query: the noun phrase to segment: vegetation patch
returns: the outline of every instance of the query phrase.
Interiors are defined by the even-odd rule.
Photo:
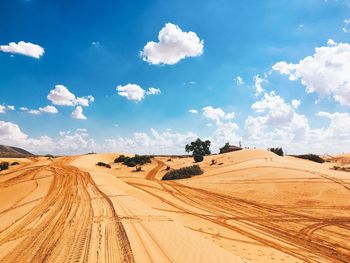
[[[192,166],[180,168],[181,169],[172,170],[168,172],[163,176],[162,180],[172,180],[179,179],[190,178],[193,176],[203,174],[203,170],[198,166],[200,165],[192,165]]]
[[[9,167],[9,162],[1,162],[0,165],[0,171],[5,170],[7,170]]]
[[[99,162],[95,165],[108,168],[111,168],[111,165],[107,164],[103,162]]]
[[[12,161],[11,166],[19,165],[19,162],[15,162],[17,161],[13,162]]]
[[[269,148],[268,150],[280,156],[284,156],[284,153],[282,148]]]
[[[298,158],[305,159],[319,163],[323,163],[326,161],[319,156],[314,154],[305,154],[303,155],[291,155]]]
[[[147,163],[151,163],[151,158],[152,160],[153,156],[147,155],[136,155],[133,157],[129,157],[122,155],[121,155],[113,161],[116,163],[122,163],[127,166],[130,167],[134,167],[137,165],[143,165]]]

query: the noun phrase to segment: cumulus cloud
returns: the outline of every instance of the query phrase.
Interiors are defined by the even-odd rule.
[[[229,120],[234,118],[235,114],[234,112],[229,113],[225,113],[221,108],[215,108],[211,106],[207,106],[202,109],[203,112],[203,116],[216,122],[216,123],[220,123],[224,120]]]
[[[55,86],[55,88],[50,91],[47,97],[54,105],[67,106],[74,106],[79,105],[87,107],[90,103],[94,102],[94,97],[91,95],[83,97],[77,97],[71,92],[63,85],[59,84]]]
[[[48,105],[49,106],[41,107],[40,106],[39,111],[47,113],[53,113],[51,114],[58,113],[57,107],[56,109],[54,106]]]
[[[296,109],[300,106],[301,102],[300,100],[293,99],[291,102],[292,106]]]
[[[144,99],[145,95],[158,95],[161,93],[160,89],[154,88],[152,87],[147,90],[149,91],[146,91],[138,85],[136,84],[131,84],[129,83],[124,86],[120,85],[119,84],[116,88],[117,91],[119,96],[125,97],[129,100],[137,101],[141,101]]]
[[[77,106],[71,114],[71,117],[74,119],[84,120],[87,119],[86,116],[84,116],[82,107],[81,106]]]
[[[187,32],[182,31],[180,27],[171,23],[167,23],[160,31],[158,37],[159,42],[150,41],[146,44],[141,52],[141,56],[143,60],[151,64],[168,64],[170,65],[178,63],[181,60],[187,57],[195,57],[200,55],[203,53],[204,43],[197,35],[197,34],[191,31]]]
[[[13,42],[12,42],[7,45],[0,45],[0,51],[8,53],[17,54],[19,54],[32,57],[38,59],[43,55],[45,51],[44,50],[41,46],[27,42],[21,41],[17,43]]]
[[[190,109],[188,112],[193,114],[197,114],[198,112],[198,111],[194,109]]]
[[[350,106],[350,45],[346,43],[337,43],[330,39],[327,46],[320,47],[315,49],[315,53],[311,56],[306,57],[295,64],[282,61],[275,64],[272,68],[282,74],[288,75],[290,80],[293,81],[300,79],[302,84],[306,87],[306,93],[317,93],[321,96],[330,96],[342,105]]]

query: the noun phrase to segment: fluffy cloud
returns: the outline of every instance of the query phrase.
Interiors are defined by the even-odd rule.
[[[29,112],[27,113],[34,115],[38,115],[41,113],[39,112],[41,111],[32,109],[27,111]]]
[[[225,113],[221,108],[214,108],[211,106],[207,106],[202,109],[203,113],[203,116],[214,121],[219,124],[220,122],[221,124],[223,120],[228,120],[233,119],[235,115],[234,112],[229,113]]]
[[[54,106],[48,105],[49,106],[41,107],[40,106],[39,111],[47,113],[53,113],[51,114],[58,113],[57,107],[56,109]]]
[[[193,114],[197,114],[198,112],[198,111],[194,109],[190,109],[188,112]]]
[[[56,87],[50,91],[47,97],[54,105],[69,106],[74,106],[79,105],[87,107],[90,103],[94,102],[94,97],[91,95],[84,97],[77,97],[71,92],[63,85],[58,84],[58,85],[54,86]]]
[[[141,52],[141,56],[145,62],[146,61],[151,64],[175,64],[181,60],[187,57],[193,57],[201,55],[203,52],[204,44],[203,40],[200,40],[196,33],[192,32],[183,32],[178,26],[171,23],[167,23],[160,31],[158,37],[159,42],[155,42],[151,41],[147,43]]]
[[[288,75],[290,80],[293,81],[300,79],[302,84],[306,87],[306,92],[311,93],[317,93],[323,96],[330,96],[342,105],[350,106],[350,45],[346,43],[337,43],[330,39],[327,46],[316,48],[315,53],[311,56],[306,57],[297,63],[298,64],[289,63],[282,61],[275,64],[272,68],[282,74]]]
[[[5,113],[6,107],[2,105],[0,105],[0,113]]]
[[[7,45],[0,45],[0,51],[8,53],[19,54],[32,57],[38,59],[43,55],[45,51],[44,50],[41,46],[27,42],[21,41],[17,43],[13,42],[12,42]]]
[[[77,106],[71,114],[71,117],[74,119],[84,120],[87,119],[86,116],[84,116],[82,107],[81,106]]]
[[[154,88],[152,87],[147,90],[149,91],[146,91],[138,85],[136,84],[130,84],[130,83],[124,86],[120,85],[119,84],[116,88],[117,91],[119,96],[125,97],[129,100],[137,101],[141,101],[144,99],[145,95],[158,95],[161,93],[160,89]]]
[[[184,133],[175,133],[168,130],[160,133],[154,129],[150,129],[150,133],[139,132],[135,132],[131,137],[121,137],[109,139],[105,140],[105,144],[102,148],[108,151],[127,152],[131,152],[145,154],[184,154],[184,146],[191,141],[195,140],[198,136],[192,132]]]

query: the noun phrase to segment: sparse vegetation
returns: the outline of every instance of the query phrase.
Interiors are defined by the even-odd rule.
[[[123,164],[128,166],[129,167],[134,167],[137,165],[143,165],[147,163],[151,163],[151,158],[152,160],[153,156],[147,155],[135,155],[134,157],[130,157],[122,155],[121,155],[115,159],[114,162],[115,163],[123,163]]]
[[[107,164],[103,162],[99,162],[95,165],[108,168],[111,168],[111,165],[109,164]]]
[[[211,165],[216,165],[217,164],[217,160],[213,159],[211,160],[211,164],[209,165],[213,166]]]
[[[7,170],[9,167],[9,162],[1,162],[0,165],[0,171],[5,170]]]
[[[314,154],[305,154],[303,155],[293,155],[293,156],[298,158],[305,159],[319,163],[323,163],[326,161],[319,156]]]
[[[203,174],[203,170],[198,166],[200,165],[192,165],[194,166],[184,167],[179,169],[173,170],[171,170],[164,175],[162,179],[163,180],[172,180],[179,179],[190,178],[193,176]]]
[[[120,163],[124,162],[125,159],[130,158],[124,155],[121,155],[115,159],[114,162],[115,163]]]
[[[54,158],[54,156],[50,154],[46,154],[44,157],[50,158]]]
[[[12,161],[11,166],[19,165],[19,162],[15,162],[17,161],[13,162]]]
[[[138,172],[142,171],[142,166],[140,165],[136,165],[135,168],[136,168],[136,172]]]
[[[167,162],[171,162],[172,160],[170,157],[167,161]]]
[[[269,148],[268,150],[280,156],[284,156],[284,153],[282,148]]]
[[[164,169],[167,171],[169,171],[171,169],[170,166],[168,166]]]

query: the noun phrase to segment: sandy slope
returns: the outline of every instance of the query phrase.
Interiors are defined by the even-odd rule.
[[[150,164],[144,166],[142,172],[137,172],[120,164],[113,164],[116,154],[96,154],[77,157],[67,157],[50,160],[43,158],[22,161],[21,165],[0,173],[0,262],[350,262],[350,172],[331,170],[331,163],[319,164],[291,157],[279,157],[264,150],[244,150],[239,152],[209,156],[200,165],[206,173],[189,179],[173,181],[160,181],[166,166],[177,168],[194,164],[191,158],[157,158]],[[112,169],[95,166],[98,161],[112,163]]]

